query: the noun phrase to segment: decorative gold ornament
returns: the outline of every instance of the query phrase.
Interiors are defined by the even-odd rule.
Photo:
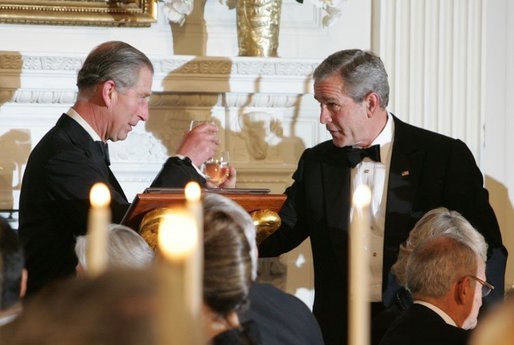
[[[169,212],[170,208],[157,208],[145,214],[140,224],[139,229],[140,234],[154,251],[157,251],[158,247],[158,232],[159,224],[164,216]],[[274,211],[267,209],[257,210],[250,213],[250,215],[256,227],[256,241],[258,245],[266,238],[278,229],[281,224],[280,216]]]
[[[236,3],[236,10],[238,34],[239,54],[241,56],[277,57],[280,19],[282,0],[238,0]]]
[[[257,210],[250,213],[255,226],[256,226],[256,241],[258,245],[266,238],[277,230],[281,225],[281,221],[280,217],[276,212],[266,209],[262,210]]]
[[[169,208],[157,208],[145,214],[140,224],[139,231],[140,234],[153,250],[157,252],[158,246],[158,232],[159,224],[164,216],[165,214],[169,212]]]

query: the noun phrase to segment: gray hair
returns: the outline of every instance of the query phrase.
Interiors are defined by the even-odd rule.
[[[451,211],[444,207],[440,207],[427,212],[415,225],[411,231],[407,240],[400,247],[398,258],[396,262],[391,269],[395,275],[400,285],[405,286],[406,282],[406,267],[409,256],[419,243],[433,236],[441,234],[450,234],[458,238],[474,250],[485,262],[487,259],[487,244],[483,236],[457,211]]]
[[[335,53],[326,58],[315,70],[313,74],[315,82],[317,82],[331,76],[335,73],[339,73],[343,81],[344,85],[342,91],[350,97],[356,102],[362,102],[366,96],[372,92],[378,93],[380,100],[380,106],[385,109],[388,104],[389,98],[389,91],[388,76],[383,63],[379,57],[370,52],[357,49],[351,50],[343,50]]]
[[[108,268],[144,268],[150,266],[154,258],[154,252],[143,238],[134,230],[126,226],[118,224],[111,224],[108,237]],[[87,258],[86,254],[87,242],[87,235],[77,237],[75,248],[75,252],[81,266],[87,271]]]
[[[252,280],[257,279],[258,259],[258,251],[256,241],[256,229],[253,221],[247,211],[246,211],[238,204],[230,199],[218,194],[212,193],[207,193],[204,198],[203,205],[206,212],[207,210],[214,211],[221,211],[231,216],[234,222],[235,222],[244,230],[244,234],[250,246],[250,254],[252,266]]]
[[[122,92],[136,85],[138,81],[141,68],[146,67],[153,73],[154,69],[152,63],[146,55],[132,46],[124,42],[118,41],[110,41],[102,44],[93,49],[87,57],[81,69],[79,70],[77,78],[77,85],[80,93],[89,91],[98,84],[109,80],[113,80],[117,88]]]
[[[407,264],[407,287],[416,299],[417,295],[439,298],[443,296],[450,291],[451,285],[466,275],[476,275],[478,265],[477,260],[480,258],[476,252],[459,238],[450,234],[442,234],[430,238],[416,247],[416,248],[409,257]]]

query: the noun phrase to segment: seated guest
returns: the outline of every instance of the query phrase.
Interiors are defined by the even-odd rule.
[[[150,266],[154,258],[154,252],[143,238],[136,232],[132,229],[126,226],[118,224],[111,224],[109,229],[107,246],[108,268],[144,268]],[[80,274],[87,270],[87,258],[86,254],[87,246],[87,236],[83,235],[78,237],[76,241],[75,250],[78,259],[77,272]]]
[[[439,207],[428,212],[417,222],[411,231],[406,242],[401,245],[397,261],[391,269],[400,286],[406,286],[406,268],[408,257],[417,245],[430,237],[441,234],[451,234],[460,237],[480,255],[485,262],[487,259],[487,244],[483,236],[457,211],[451,211],[443,207]]]
[[[22,310],[21,299],[25,292],[27,273],[24,267],[24,259],[21,244],[16,233],[5,219],[0,218],[0,327],[14,320]]]
[[[286,293],[268,284],[261,284],[254,281],[257,277],[258,255],[256,241],[256,229],[250,216],[241,206],[229,199],[218,194],[206,194],[204,200],[204,207],[206,218],[209,213],[217,211],[231,216],[231,221],[238,224],[240,229],[245,235],[250,245],[250,254],[252,262],[252,283],[249,294],[249,309],[241,315],[241,320],[252,320],[256,322],[264,345],[320,345],[324,344],[319,325],[308,307],[300,300],[294,296]],[[205,230],[208,231],[211,221],[205,223]]]
[[[152,327],[156,319],[156,286],[157,282],[151,270],[120,272],[119,265],[105,274],[96,278],[80,277],[74,281],[63,281],[49,286],[34,296],[15,326],[13,334],[10,338],[15,345],[37,343],[41,345],[48,344],[91,344],[95,343],[110,344],[158,344]],[[240,323],[238,313],[246,307],[252,278],[252,261],[250,255],[250,245],[238,223],[234,222],[230,214],[215,209],[211,210],[205,210],[204,254],[203,290],[204,306],[203,310],[206,339],[214,345],[260,345],[258,330],[253,322]],[[83,241],[79,241],[78,257],[82,259],[85,245]],[[130,254],[126,246],[119,250],[124,258]]]
[[[203,281],[204,315],[206,328],[205,333],[208,339],[212,339],[213,344],[260,344],[259,334],[254,323],[241,324],[238,313],[246,308],[252,277],[252,260],[250,254],[250,246],[240,225],[233,218],[231,213],[215,208],[210,208],[208,206],[204,208],[204,268]]]
[[[31,344],[46,345],[62,344],[85,345],[97,344],[112,345],[150,345],[157,344],[153,328],[155,324],[157,284],[153,270],[115,269],[94,278],[84,276],[52,283],[31,298],[24,307],[24,311],[11,325],[10,334],[0,334],[0,344],[5,345],[27,345]]]
[[[382,345],[417,345],[432,344],[449,345],[466,344],[469,334],[468,330],[476,327],[478,312],[482,304],[482,298],[490,292],[493,287],[485,281],[485,263],[480,254],[456,236],[448,234],[433,236],[416,247],[409,257],[407,265],[407,286],[413,295],[414,303],[397,319],[391,325],[380,343]]]
[[[484,261],[486,261],[487,255],[487,244],[483,236],[459,213],[455,211],[451,211],[444,207],[440,207],[427,212],[415,225],[410,233],[406,242],[401,245],[397,261],[392,267],[388,279],[388,285],[384,295],[384,304],[387,308],[383,314],[381,322],[384,328],[384,332],[392,321],[398,316],[400,312],[408,308],[412,303],[412,299],[410,294],[406,288],[406,267],[409,256],[419,243],[433,236],[441,234],[452,234],[460,238],[477,252],[478,252]]]

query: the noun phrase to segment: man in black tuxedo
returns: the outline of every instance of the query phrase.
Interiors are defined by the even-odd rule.
[[[485,281],[485,264],[480,254],[476,252],[466,243],[454,235],[444,234],[433,237],[419,245],[409,257],[407,267],[407,285],[414,297],[414,304],[405,311],[390,327],[379,345],[427,345],[431,344],[452,345],[466,345],[470,330],[476,326],[478,313],[482,303],[482,297],[488,294],[491,290],[492,286]]]
[[[74,274],[77,261],[74,251],[75,237],[86,233],[90,189],[94,183],[103,182],[109,187],[111,196],[112,221],[119,224],[130,203],[109,167],[110,163],[106,144],[108,140],[114,141],[123,140],[139,121],[147,121],[149,114],[148,107],[152,84],[153,66],[148,57],[135,48],[123,42],[113,41],[101,44],[88,55],[77,76],[78,96],[74,105],[60,117],[56,124],[41,140],[31,152],[24,174],[20,198],[20,222],[19,233],[23,243],[29,275],[28,293],[32,294],[51,281],[63,277]],[[169,158],[151,186],[182,187],[191,179],[206,184],[196,167],[214,154],[219,143],[216,126],[205,123],[186,134],[176,156]],[[231,176],[223,186],[232,188],[235,184],[235,170],[231,169]]]
[[[287,199],[280,212],[282,227],[259,246],[260,256],[276,256],[295,248],[309,236],[313,253],[315,296],[313,310],[320,324],[327,345],[347,344],[348,228],[350,220],[350,197],[356,186],[363,183],[369,185],[372,191],[371,210],[370,246],[362,251],[362,255],[368,255],[370,266],[370,298],[373,317],[383,311],[382,294],[387,284],[388,273],[398,254],[400,244],[407,239],[409,232],[417,220],[427,211],[442,206],[460,212],[483,234],[489,246],[487,270],[487,277],[499,290],[489,298],[502,298],[505,266],[507,253],[503,245],[498,223],[488,200],[488,193],[483,187],[483,178],[470,151],[463,142],[406,124],[387,111],[389,88],[386,71],[380,58],[371,53],[358,50],[345,50],[333,54],[323,61],[314,71],[314,93],[321,106],[320,121],[332,135],[332,139],[304,151],[293,177],[295,183],[286,190]],[[372,336],[374,345],[378,342],[380,334]]]

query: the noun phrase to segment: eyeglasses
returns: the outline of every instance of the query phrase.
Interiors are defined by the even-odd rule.
[[[495,287],[489,283],[473,275],[468,275],[482,285],[482,297],[485,297],[490,294],[491,291],[495,289]]]

